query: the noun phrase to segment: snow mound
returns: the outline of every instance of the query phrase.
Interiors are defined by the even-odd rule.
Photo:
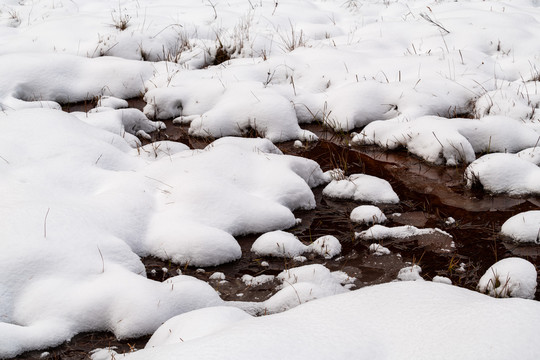
[[[512,82],[503,82],[498,89],[487,92],[478,99],[475,104],[475,116],[480,117],[490,115],[500,115],[512,117],[520,120],[528,125],[540,121],[539,109],[540,111],[540,95],[537,91],[537,85],[535,81],[527,81],[522,83]]]
[[[251,316],[238,308],[227,306],[216,306],[196,310],[173,317],[161,325],[154,333],[146,345],[145,349],[171,344],[181,343],[213,334],[227,328],[240,321],[251,318]]]
[[[257,238],[251,247],[251,251],[260,256],[271,256],[289,258],[301,255],[309,248],[301,242],[297,237],[290,233],[279,230],[266,233]]]
[[[334,198],[355,200],[376,203],[389,203],[394,204],[399,202],[399,198],[390,185],[386,180],[372,176],[363,174],[354,174],[342,179],[333,179],[323,190],[323,195]]]
[[[370,245],[369,248],[370,253],[374,253],[372,254],[378,256],[384,255],[388,255],[392,252],[389,249],[379,244],[374,243]]]
[[[509,237],[517,242],[530,242],[540,244],[540,210],[535,210],[531,211],[523,212],[509,218],[501,227],[501,234]]]
[[[103,95],[99,97],[96,107],[102,107],[115,109],[126,108],[130,105],[128,103],[126,100],[122,99],[112,96]]]
[[[308,246],[309,250],[318,254],[328,259],[340,254],[341,252],[341,245],[338,239],[331,235],[326,235],[316,239],[313,243]]]
[[[447,236],[452,237],[451,235],[437,228],[426,228],[420,229],[410,225],[399,226],[390,228],[382,225],[375,225],[370,228],[364,231],[355,234],[356,238],[364,240],[380,240],[388,238],[405,238],[415,236],[419,236],[433,234],[439,234]]]
[[[362,205],[353,209],[350,215],[350,220],[357,223],[366,224],[377,224],[385,222],[387,219],[383,212],[377,207],[372,205]]]
[[[276,276],[270,275],[265,275],[253,276],[246,274],[244,275],[243,275],[241,279],[244,284],[248,286],[259,286],[268,282],[270,282],[274,281],[275,277]]]
[[[481,278],[477,287],[480,292],[488,294],[494,297],[517,297],[527,299],[534,299],[537,283],[537,272],[535,266],[528,261],[520,258],[506,258],[492,265]]]
[[[530,194],[540,194],[540,169],[536,163],[532,162],[535,158],[530,156],[513,154],[496,153],[482,156],[470,164],[467,168],[464,175],[467,187],[479,187],[487,192],[496,194],[503,193],[514,196],[520,196]]]
[[[59,109],[61,104],[91,100],[97,96],[108,95],[125,99],[135,97],[144,91],[144,81],[149,80],[154,73],[153,64],[139,61],[133,61],[111,57],[89,58],[78,56],[54,53],[46,54],[19,53],[15,54],[3,55],[0,59],[0,109],[4,110],[41,107]]]
[[[210,274],[209,280],[219,281],[227,279],[224,273],[220,272],[214,272],[211,276]]]
[[[386,121],[376,121],[371,123],[352,139],[353,144],[370,145],[374,144],[389,149],[404,147],[412,153],[430,162],[438,164],[455,165],[459,163],[469,163],[475,160],[475,153],[486,151],[491,152],[516,152],[535,145],[538,140],[538,133],[520,121],[510,117],[500,116],[487,116],[480,119],[450,119],[433,116],[427,116],[412,119],[401,117]]]
[[[433,282],[445,284],[450,285],[452,285],[452,283],[451,279],[448,278],[443,276],[434,276],[432,280]]]
[[[397,276],[398,280],[405,281],[415,281],[420,280],[420,281],[424,280],[421,276],[420,274],[422,271],[421,267],[417,265],[414,265],[400,269]]]
[[[395,282],[363,288],[359,290],[312,301],[280,314],[247,319],[221,331],[195,341],[143,350],[125,355],[128,360],[147,359],[252,359],[255,352],[260,359],[292,358],[297,359],[350,359],[352,354],[360,354],[370,359],[413,359],[426,360],[436,358],[439,354],[456,359],[472,358],[481,360],[520,358],[530,360],[540,357],[540,349],[533,345],[540,330],[540,303],[521,299],[495,299],[463,288],[425,281],[408,282]],[[410,337],[410,324],[415,324],[415,336]]]
[[[87,113],[77,112],[71,114],[76,116],[81,120],[93,126],[117,133],[114,129],[115,124],[121,124],[122,130],[133,135],[141,135],[148,139],[149,137],[148,133],[167,128],[161,120],[155,122],[147,119],[145,115],[140,110],[132,108],[124,109],[98,108],[106,110],[102,111],[91,111]],[[124,134],[120,133],[118,134],[122,136]]]
[[[282,312],[306,302],[316,299],[325,297],[349,291],[341,284],[351,283],[355,279],[349,277],[344,273],[340,271],[332,272],[324,266],[319,264],[311,264],[286,270],[277,275],[276,279],[282,283],[281,288],[277,293],[263,303],[264,304],[265,312],[270,313]]]
[[[202,137],[240,136],[252,129],[264,137],[274,142],[280,142],[297,139],[305,141],[314,141],[318,139],[316,135],[299,127],[294,108],[290,101],[275,91],[260,84],[253,86],[239,86],[228,88],[212,109],[194,118],[190,125],[189,134]]]
[[[240,247],[233,236],[251,233],[261,233],[290,227],[296,224],[292,209],[312,209],[316,204],[310,187],[323,183],[325,179],[318,165],[311,160],[277,154],[274,146],[268,140],[224,138],[201,151],[182,151],[170,157],[148,164],[142,171],[157,190],[157,211],[149,222],[148,237],[149,251],[159,257],[197,266],[211,266],[238,259],[241,255]],[[267,148],[270,153],[263,152]]]

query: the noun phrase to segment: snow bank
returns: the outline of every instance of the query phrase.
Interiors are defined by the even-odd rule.
[[[59,104],[89,100],[102,95],[109,95],[121,98],[130,98],[138,96],[144,91],[144,81],[150,78],[154,72],[153,64],[136,61],[132,61],[111,57],[106,57],[91,59],[77,56],[61,54],[45,54],[20,53],[0,56],[0,109],[5,110],[35,107],[60,108]]]
[[[333,179],[323,190],[323,195],[330,197],[342,199],[348,199],[376,203],[399,203],[399,198],[392,188],[388,181],[373,176],[362,174],[354,174],[342,179]]]
[[[145,95],[145,99],[151,100],[150,104],[146,106],[145,113],[152,118],[154,113],[158,118],[179,117],[177,122],[184,123],[189,119],[190,125],[189,134],[195,136],[217,138],[225,136],[240,136],[252,129],[262,136],[274,142],[280,142],[295,139],[314,141],[318,139],[316,135],[299,127],[294,108],[291,102],[274,90],[266,87],[259,83],[243,83],[231,85],[225,90],[218,88],[215,94],[211,91],[206,91],[198,96],[204,96],[204,100],[196,100],[197,90],[193,93],[187,89],[183,91],[164,89],[156,89]],[[204,83],[192,85],[200,89]],[[216,95],[220,96],[216,99],[211,98]],[[213,107],[201,105],[206,103]],[[170,94],[173,98],[167,97],[166,94]],[[164,102],[164,105],[160,105],[160,100]]]
[[[374,144],[388,149],[405,148],[412,153],[430,162],[438,164],[455,165],[459,163],[469,163],[475,160],[475,153],[484,152],[516,152],[535,145],[539,137],[539,133],[528,127],[524,123],[513,118],[501,116],[487,116],[480,119],[449,119],[432,116],[413,118],[400,117],[387,121],[377,121],[371,123],[352,139],[353,144],[368,145]]]
[[[537,283],[537,272],[535,266],[528,261],[520,258],[506,258],[492,265],[481,278],[477,287],[480,292],[488,294],[494,297],[518,297],[526,299],[534,299]]]
[[[530,242],[540,244],[540,210],[523,212],[509,218],[501,227],[501,234],[509,237],[516,242]]]
[[[463,288],[425,281],[397,282],[363,288],[359,290],[310,302],[283,313],[244,320],[220,332],[180,344],[153,348],[127,354],[127,359],[168,359],[172,358],[193,359],[252,359],[255,352],[260,359],[290,358],[297,359],[348,359],[359,354],[370,359],[405,358],[432,359],[442,355],[453,358],[472,358],[480,360],[516,358],[531,360],[540,357],[540,350],[534,346],[536,335],[540,329],[540,306],[537,302],[521,299],[495,299]],[[415,324],[415,336],[411,336],[409,324]]]

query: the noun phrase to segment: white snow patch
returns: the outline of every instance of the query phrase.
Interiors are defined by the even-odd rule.
[[[539,134],[534,130],[526,126],[522,122],[510,117],[500,116],[489,116],[478,119],[450,119],[433,116],[427,116],[412,119],[401,117],[385,121],[375,121],[366,126],[361,133],[355,136],[351,141],[356,144],[375,144],[390,149],[405,147],[412,153],[430,162],[438,164],[455,165],[459,163],[469,163],[475,160],[475,153],[484,151],[495,152],[516,152],[535,145],[538,140]]]
[[[313,243],[308,246],[308,250],[316,253],[328,259],[340,254],[341,252],[341,245],[338,239],[331,235],[326,235],[318,238]]]
[[[246,274],[244,275],[243,275],[241,279],[244,284],[248,286],[259,286],[268,282],[272,282],[275,278],[275,276],[271,275],[262,275],[254,276],[256,277]]]
[[[379,224],[385,222],[387,219],[383,212],[377,207],[373,205],[362,205],[353,209],[350,215],[351,221],[363,224]]]
[[[405,281],[416,281],[418,280],[422,281],[424,280],[421,276],[420,274],[422,271],[421,267],[417,265],[414,265],[400,269],[397,276],[398,280]]]
[[[103,95],[99,97],[96,108],[97,107],[103,107],[115,109],[126,108],[130,105],[128,103],[126,100],[122,99],[112,96]]]
[[[445,284],[450,285],[452,285],[452,283],[451,279],[448,278],[443,276],[434,276],[432,280],[433,282]]]
[[[530,242],[540,244],[540,210],[534,210],[530,211],[524,212],[515,215],[508,219],[501,227],[501,234],[502,234],[511,238],[517,242]]]
[[[540,194],[540,169],[530,156],[500,153],[495,153],[482,156],[470,164],[467,168],[464,175],[468,187],[481,186],[485,191],[496,194],[503,193],[514,196],[533,194]]]
[[[494,297],[517,297],[527,299],[534,299],[537,283],[537,272],[535,266],[527,260],[513,257],[501,260],[491,266],[481,278],[477,287],[480,292],[488,294]]]
[[[450,234],[437,228],[426,228],[420,229],[416,227],[409,225],[400,226],[396,227],[388,227],[381,225],[375,225],[364,231],[355,234],[356,238],[367,240],[379,240],[387,238],[405,238],[413,236],[425,235],[437,233],[450,237],[452,237]]]
[[[233,324],[240,321],[251,318],[251,316],[238,308],[226,306],[218,306],[216,307],[209,307],[193,311],[176,316],[168,320],[156,330],[144,348],[148,349],[165,345],[181,343],[213,334],[229,327]]]
[[[269,232],[262,235],[253,243],[251,250],[253,252],[260,256],[270,256],[292,258],[301,255],[309,248],[301,242],[297,237],[290,233],[284,231],[278,230],[277,231]]]
[[[397,195],[393,190],[390,184],[386,180],[372,176],[363,174],[354,174],[341,180],[332,180],[323,190],[323,195],[335,198],[346,199],[376,203],[398,203],[399,199]]]
[[[225,280],[226,278],[225,274],[221,272],[214,272],[211,276],[210,274],[209,280]]]
[[[388,255],[392,252],[389,249],[379,244],[374,243],[370,245],[369,248],[370,253],[373,253],[373,255],[381,256],[382,255]]]
[[[351,282],[349,277],[345,274],[339,271],[336,275],[324,266],[319,264],[311,264],[289,269],[282,272],[275,278],[282,283],[281,288],[277,293],[263,303],[266,313],[273,313],[281,312],[309,301],[349,291],[341,284],[346,284]]]

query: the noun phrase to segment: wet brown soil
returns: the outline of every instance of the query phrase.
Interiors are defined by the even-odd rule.
[[[363,203],[352,201],[330,199],[322,195],[323,186],[313,189],[317,203],[315,211],[295,211],[295,216],[303,221],[295,227],[289,230],[307,245],[322,235],[334,235],[342,242],[342,255],[329,260],[313,254],[307,255],[304,262],[269,257],[261,258],[251,253],[250,248],[257,234],[237,238],[242,248],[243,257],[235,262],[205,269],[182,266],[151,257],[143,258],[149,278],[160,282],[179,273],[194,276],[211,284],[221,295],[224,300],[239,301],[263,301],[276,292],[276,283],[270,282],[257,286],[248,286],[239,279],[244,275],[276,275],[287,268],[316,263],[323,264],[333,271],[340,270],[355,278],[354,284],[356,288],[395,280],[399,270],[414,263],[421,266],[423,279],[429,280],[438,275],[450,278],[454,284],[474,290],[480,277],[496,261],[513,256],[523,257],[540,267],[540,246],[520,245],[506,241],[499,234],[502,223],[519,212],[540,209],[540,198],[512,198],[505,196],[492,196],[465,188],[463,178],[464,166],[445,167],[429,164],[403,151],[388,152],[376,147],[350,146],[350,134],[337,134],[319,125],[309,125],[305,127],[319,136],[321,140],[296,149],[291,142],[277,144],[284,153],[310,158],[318,162],[323,170],[338,168],[345,170],[346,174],[363,173],[383,178],[390,182],[401,201],[396,205],[380,205],[389,220],[384,225],[391,227],[403,225],[438,228],[450,234],[451,238],[437,234],[399,239],[385,239],[379,243],[391,251],[390,255],[377,256],[368,251],[370,242],[356,239],[354,234],[370,227],[352,223],[349,217],[351,210]],[[119,342],[109,333],[79,334],[70,342],[51,350],[44,359],[86,359],[90,350],[100,347],[117,346],[120,353],[143,347],[148,338]],[[152,134],[152,141],[161,140],[179,141],[193,148],[203,148],[213,140],[188,137],[186,126],[177,126],[166,120],[167,130]],[[43,351],[24,354],[17,359],[38,359]],[[216,272],[223,272],[226,280],[211,280],[210,276]],[[86,104],[70,105],[70,110],[84,111]],[[131,100],[132,106],[142,109],[145,103],[140,100]],[[540,286],[534,298],[540,301]],[[455,222],[448,221],[451,216]]]

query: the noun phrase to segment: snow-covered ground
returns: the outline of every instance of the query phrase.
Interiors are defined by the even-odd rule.
[[[283,154],[275,144],[293,139],[307,144],[319,138],[302,126],[317,121],[339,133],[357,129],[351,144],[404,149],[432,164],[466,165],[466,185],[490,192],[532,197],[540,193],[540,3],[536,0],[478,1],[332,0],[117,0],[4,0],[0,8],[0,359],[54,346],[81,332],[110,331],[121,339],[156,333],[147,349],[132,355],[136,358],[252,358],[255,352],[258,358],[411,358],[538,359],[540,354],[533,335],[540,331],[540,305],[534,300],[496,299],[454,286],[429,282],[401,282],[352,291],[351,277],[320,265],[306,265],[277,275],[280,291],[262,303],[226,303],[208,283],[180,274],[162,283],[148,279],[141,257],[152,256],[181,265],[212,266],[237,260],[243,255],[235,236],[263,233],[252,249],[256,254],[291,257],[311,252],[329,261],[341,253],[341,242],[331,234],[305,245],[285,230],[297,225],[293,210],[313,210],[316,204],[312,188],[327,184],[323,196],[387,205],[401,201],[386,180],[363,174],[324,173],[315,161]],[[166,118],[189,127],[189,135],[216,140],[200,151],[167,140],[142,146],[141,139],[164,127]],[[526,212],[508,220],[501,232],[516,241],[538,243],[538,212]],[[366,241],[443,231],[439,230],[375,226],[357,235]],[[98,104],[91,112],[64,113],[61,105],[85,101]],[[350,214],[354,221],[370,223],[384,222],[385,214],[371,212]],[[527,290],[522,297],[534,297],[534,266],[526,263]],[[125,99],[142,96],[147,104],[142,111],[126,108]],[[500,296],[507,294],[489,287],[489,275],[480,290]],[[239,138],[254,129],[261,139]],[[279,312],[297,306],[280,314],[255,318],[248,315]],[[112,351],[96,352],[95,358],[111,358]],[[373,246],[374,253],[389,254],[388,248]],[[173,335],[190,341],[171,345]],[[520,273],[506,278],[515,287]],[[214,322],[198,329],[197,322]]]

